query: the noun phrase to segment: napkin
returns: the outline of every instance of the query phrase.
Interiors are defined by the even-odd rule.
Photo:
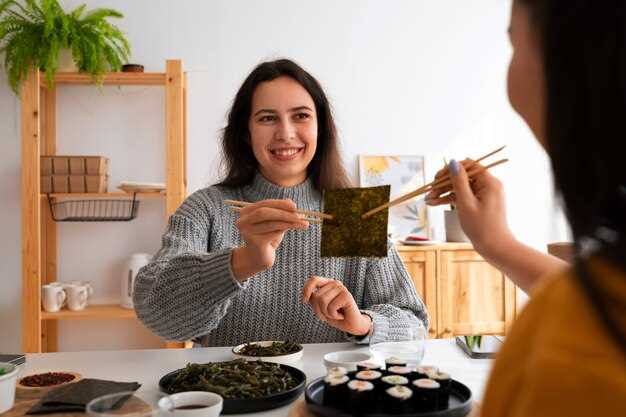
[[[87,404],[92,400],[96,398],[104,395],[127,391],[135,391],[142,385],[136,382],[119,382],[87,378],[77,382],[65,385],[50,391],[37,403],[26,412],[26,414],[43,414],[61,412],[74,412],[72,411],[84,412]],[[119,408],[127,398],[112,407]]]

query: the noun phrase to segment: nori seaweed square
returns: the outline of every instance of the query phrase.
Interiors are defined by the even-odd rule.
[[[387,257],[387,239],[388,209],[383,210],[365,219],[361,218],[362,214],[374,208],[389,202],[390,185],[376,187],[340,189],[324,192],[324,212],[333,215],[333,220],[324,220],[322,227],[321,250],[320,248],[321,257]]]

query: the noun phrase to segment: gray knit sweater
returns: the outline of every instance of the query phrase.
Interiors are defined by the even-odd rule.
[[[252,277],[243,284],[234,279],[230,265],[232,249],[244,244],[235,223],[238,215],[223,204],[223,200],[230,199],[254,202],[265,199],[292,199],[300,209],[321,211],[322,194],[314,188],[310,179],[295,187],[285,188],[274,185],[257,174],[252,183],[240,188],[213,186],[198,191],[189,197],[171,217],[162,241],[162,247],[149,264],[140,270],[135,281],[134,304],[138,317],[153,332],[167,340],[196,340],[204,346],[230,346],[253,340],[290,340],[301,343],[335,342],[352,340],[364,343],[386,340],[400,340],[407,336],[407,326],[412,323],[428,327],[427,313],[395,249],[390,245],[387,258],[320,258],[321,226],[313,224],[306,230],[292,230],[287,232],[277,251],[273,267]],[[359,308],[373,319],[373,333],[364,339],[353,338],[317,319],[311,307],[302,303],[302,288],[312,274],[342,281],[353,296]]]

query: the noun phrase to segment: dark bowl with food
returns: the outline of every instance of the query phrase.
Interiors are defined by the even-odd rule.
[[[295,401],[304,390],[306,382],[306,375],[297,368],[282,364],[237,359],[232,361],[201,364],[191,363],[185,367],[169,373],[162,377],[159,382],[159,389],[168,394],[187,391],[207,391],[216,393],[224,398],[223,414],[232,414],[256,412],[277,408]]]

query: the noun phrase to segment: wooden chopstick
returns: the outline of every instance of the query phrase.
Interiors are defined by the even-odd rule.
[[[299,209],[295,209],[297,213],[312,217],[317,217],[332,220],[333,216],[332,215],[315,211],[311,211]],[[233,200],[224,200],[225,203],[231,206],[243,207],[251,205],[252,203],[243,201]]]
[[[399,197],[385,204],[368,211],[361,216],[364,219],[374,214],[387,208],[390,208],[425,193],[429,192],[433,190],[451,185],[449,174],[447,174],[438,180],[434,181],[423,186],[414,191]],[[505,145],[474,161],[468,168],[468,176],[471,176],[490,168],[508,161],[508,159],[503,159],[484,167],[478,167],[478,170],[472,170],[476,165],[477,163],[498,152],[505,148]]]
[[[308,218],[306,217],[302,219],[305,220],[309,222],[309,223],[320,224],[324,221],[318,218]],[[240,212],[241,211],[243,207],[235,206],[229,206],[231,210],[238,212]]]

